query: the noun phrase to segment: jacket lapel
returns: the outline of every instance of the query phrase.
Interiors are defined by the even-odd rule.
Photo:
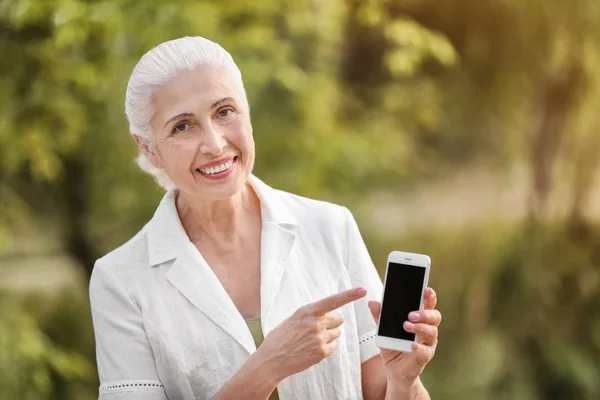
[[[165,279],[177,289],[193,306],[208,317],[217,325],[238,342],[250,353],[256,350],[255,344],[243,318],[235,306],[217,277],[196,248],[190,241],[180,221],[175,203],[175,191],[169,191],[164,197],[157,209],[154,216],[147,226],[149,261],[150,267],[156,267],[170,260],[176,260],[165,274]]]
[[[275,299],[280,287],[285,268],[289,262],[289,256],[296,237],[295,231],[286,229],[279,225],[271,223],[263,223],[261,242],[261,315],[263,332],[268,333],[273,327],[270,320]]]
[[[261,317],[263,331],[266,335],[272,328],[271,319],[275,298],[279,290],[286,267],[290,261],[290,256],[298,231],[297,221],[281,197],[281,192],[273,189],[251,174],[248,181],[261,201],[262,224],[261,239]]]
[[[212,270],[192,243],[187,247],[180,255],[164,277],[194,306],[244,347],[249,353],[253,353],[256,349],[253,339],[242,316]]]
[[[171,284],[196,308],[203,313],[234,339],[250,353],[256,351],[256,346],[244,320],[215,274],[194,245],[190,242],[180,221],[175,204],[175,191],[169,191],[162,200],[154,216],[147,226],[149,260],[150,266],[154,267],[174,259],[174,263],[165,274],[165,279]],[[273,328],[270,323],[275,297],[279,290],[284,272],[297,234],[297,222],[282,198],[280,192],[271,188],[251,174],[248,180],[260,200],[262,217],[261,244],[261,315],[263,332],[267,333]]]

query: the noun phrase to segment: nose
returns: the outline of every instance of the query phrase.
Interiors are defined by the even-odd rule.
[[[221,154],[227,143],[222,133],[217,130],[215,130],[212,126],[208,126],[205,130],[200,148],[200,153],[219,155]]]

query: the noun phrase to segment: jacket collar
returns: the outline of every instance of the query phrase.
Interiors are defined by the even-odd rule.
[[[177,193],[175,188],[168,191],[162,199],[153,217],[148,224],[147,229],[149,260],[150,266],[155,266],[176,258],[185,250],[189,243],[189,239],[180,221],[175,202]],[[281,192],[272,188],[255,176],[251,174],[248,178],[247,182],[254,190],[260,201],[263,227],[266,224],[275,224],[287,229],[293,229],[297,225],[297,221],[281,197]]]

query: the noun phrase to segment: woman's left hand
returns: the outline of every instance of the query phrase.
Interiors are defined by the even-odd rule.
[[[438,341],[438,330],[442,317],[440,312],[435,309],[437,298],[435,291],[431,288],[426,288],[424,296],[424,309],[411,312],[408,316],[408,321],[404,322],[404,328],[407,332],[414,333],[418,336],[418,341],[412,344],[412,352],[402,352],[385,349],[381,349],[381,353],[384,363],[388,380],[396,386],[409,387],[416,383],[424,368],[434,356]],[[375,321],[378,322],[381,303],[371,300],[368,304]]]

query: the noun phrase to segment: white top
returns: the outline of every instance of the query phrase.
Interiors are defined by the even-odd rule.
[[[190,400],[211,398],[256,349],[253,338],[243,318],[211,269],[185,233],[176,211],[174,191],[170,191],[164,197],[150,222],[128,242],[97,261],[91,278],[90,291],[100,385],[100,399]],[[266,338],[270,331],[302,306],[346,289],[361,286],[368,290],[367,297],[340,308],[345,320],[336,352],[318,364],[281,382],[277,389],[281,400],[341,400],[362,399],[360,364],[380,352],[375,343],[376,327],[367,305],[369,299],[381,300],[382,284],[368,253],[355,221],[347,208],[309,199],[273,189],[251,175],[248,180],[260,199],[262,212],[261,253],[261,315],[263,332]]]

